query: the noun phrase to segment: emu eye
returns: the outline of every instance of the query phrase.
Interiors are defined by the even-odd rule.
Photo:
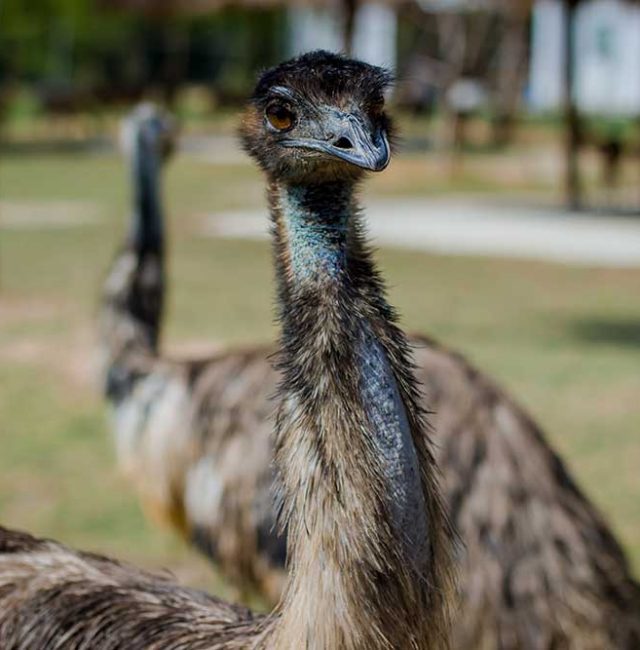
[[[266,108],[266,117],[270,124],[278,131],[285,131],[290,129],[294,126],[295,118],[294,114],[289,110],[283,106],[278,104],[272,104]]]

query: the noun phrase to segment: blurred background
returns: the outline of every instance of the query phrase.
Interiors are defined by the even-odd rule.
[[[101,281],[126,229],[130,200],[129,175],[117,146],[118,122],[135,103],[146,98],[164,104],[180,119],[181,149],[167,170],[164,192],[169,228],[169,301],[164,344],[172,352],[213,350],[221,345],[273,340],[272,286],[262,179],[239,148],[234,134],[239,112],[260,70],[289,56],[318,47],[345,52],[392,69],[398,78],[390,100],[402,134],[400,151],[387,171],[370,180],[363,197],[382,267],[405,328],[427,332],[459,350],[502,383],[533,414],[624,543],[638,574],[640,561],[640,3],[627,0],[335,0],[311,2],[187,0],[0,0],[0,522],[80,546],[118,555],[150,567],[167,566],[188,582],[226,593],[210,567],[169,533],[159,533],[144,521],[133,492],[117,472],[96,373],[95,324]]]

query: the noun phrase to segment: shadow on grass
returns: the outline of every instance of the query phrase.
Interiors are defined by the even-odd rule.
[[[640,319],[626,318],[590,318],[573,321],[569,325],[573,335],[580,340],[590,343],[612,344],[621,346],[640,347]]]

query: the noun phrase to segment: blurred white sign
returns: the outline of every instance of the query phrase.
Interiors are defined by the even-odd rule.
[[[397,21],[396,10],[392,7],[374,2],[362,2],[358,7],[355,18],[353,41],[353,55],[359,59],[394,70],[396,66]],[[343,51],[343,25],[339,5],[333,6],[315,7],[295,6],[289,9],[289,36],[291,53],[295,55],[317,49],[323,49],[336,52]]]
[[[577,11],[575,30],[576,63],[574,92],[578,106],[583,112],[616,116],[640,116],[640,6],[623,0],[591,0],[581,5]],[[539,0],[534,7],[529,98],[530,107],[539,110],[555,110],[561,107],[564,99],[564,12],[561,0]]]

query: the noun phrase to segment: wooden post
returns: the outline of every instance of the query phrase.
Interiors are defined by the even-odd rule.
[[[342,4],[344,13],[343,18],[343,47],[346,54],[350,56],[353,52],[353,43],[355,28],[355,20],[358,7],[358,0],[343,0]]]
[[[567,132],[566,137],[566,194],[568,207],[572,210],[581,210],[583,201],[579,165],[579,157],[582,141],[580,118],[574,90],[576,56],[575,55],[575,22],[576,10],[580,0],[565,0],[565,120]]]
[[[512,141],[520,97],[525,83],[529,53],[528,37],[533,1],[527,0],[513,3],[502,17],[504,31],[499,48],[494,102],[493,129],[493,144],[498,147],[503,147]]]

